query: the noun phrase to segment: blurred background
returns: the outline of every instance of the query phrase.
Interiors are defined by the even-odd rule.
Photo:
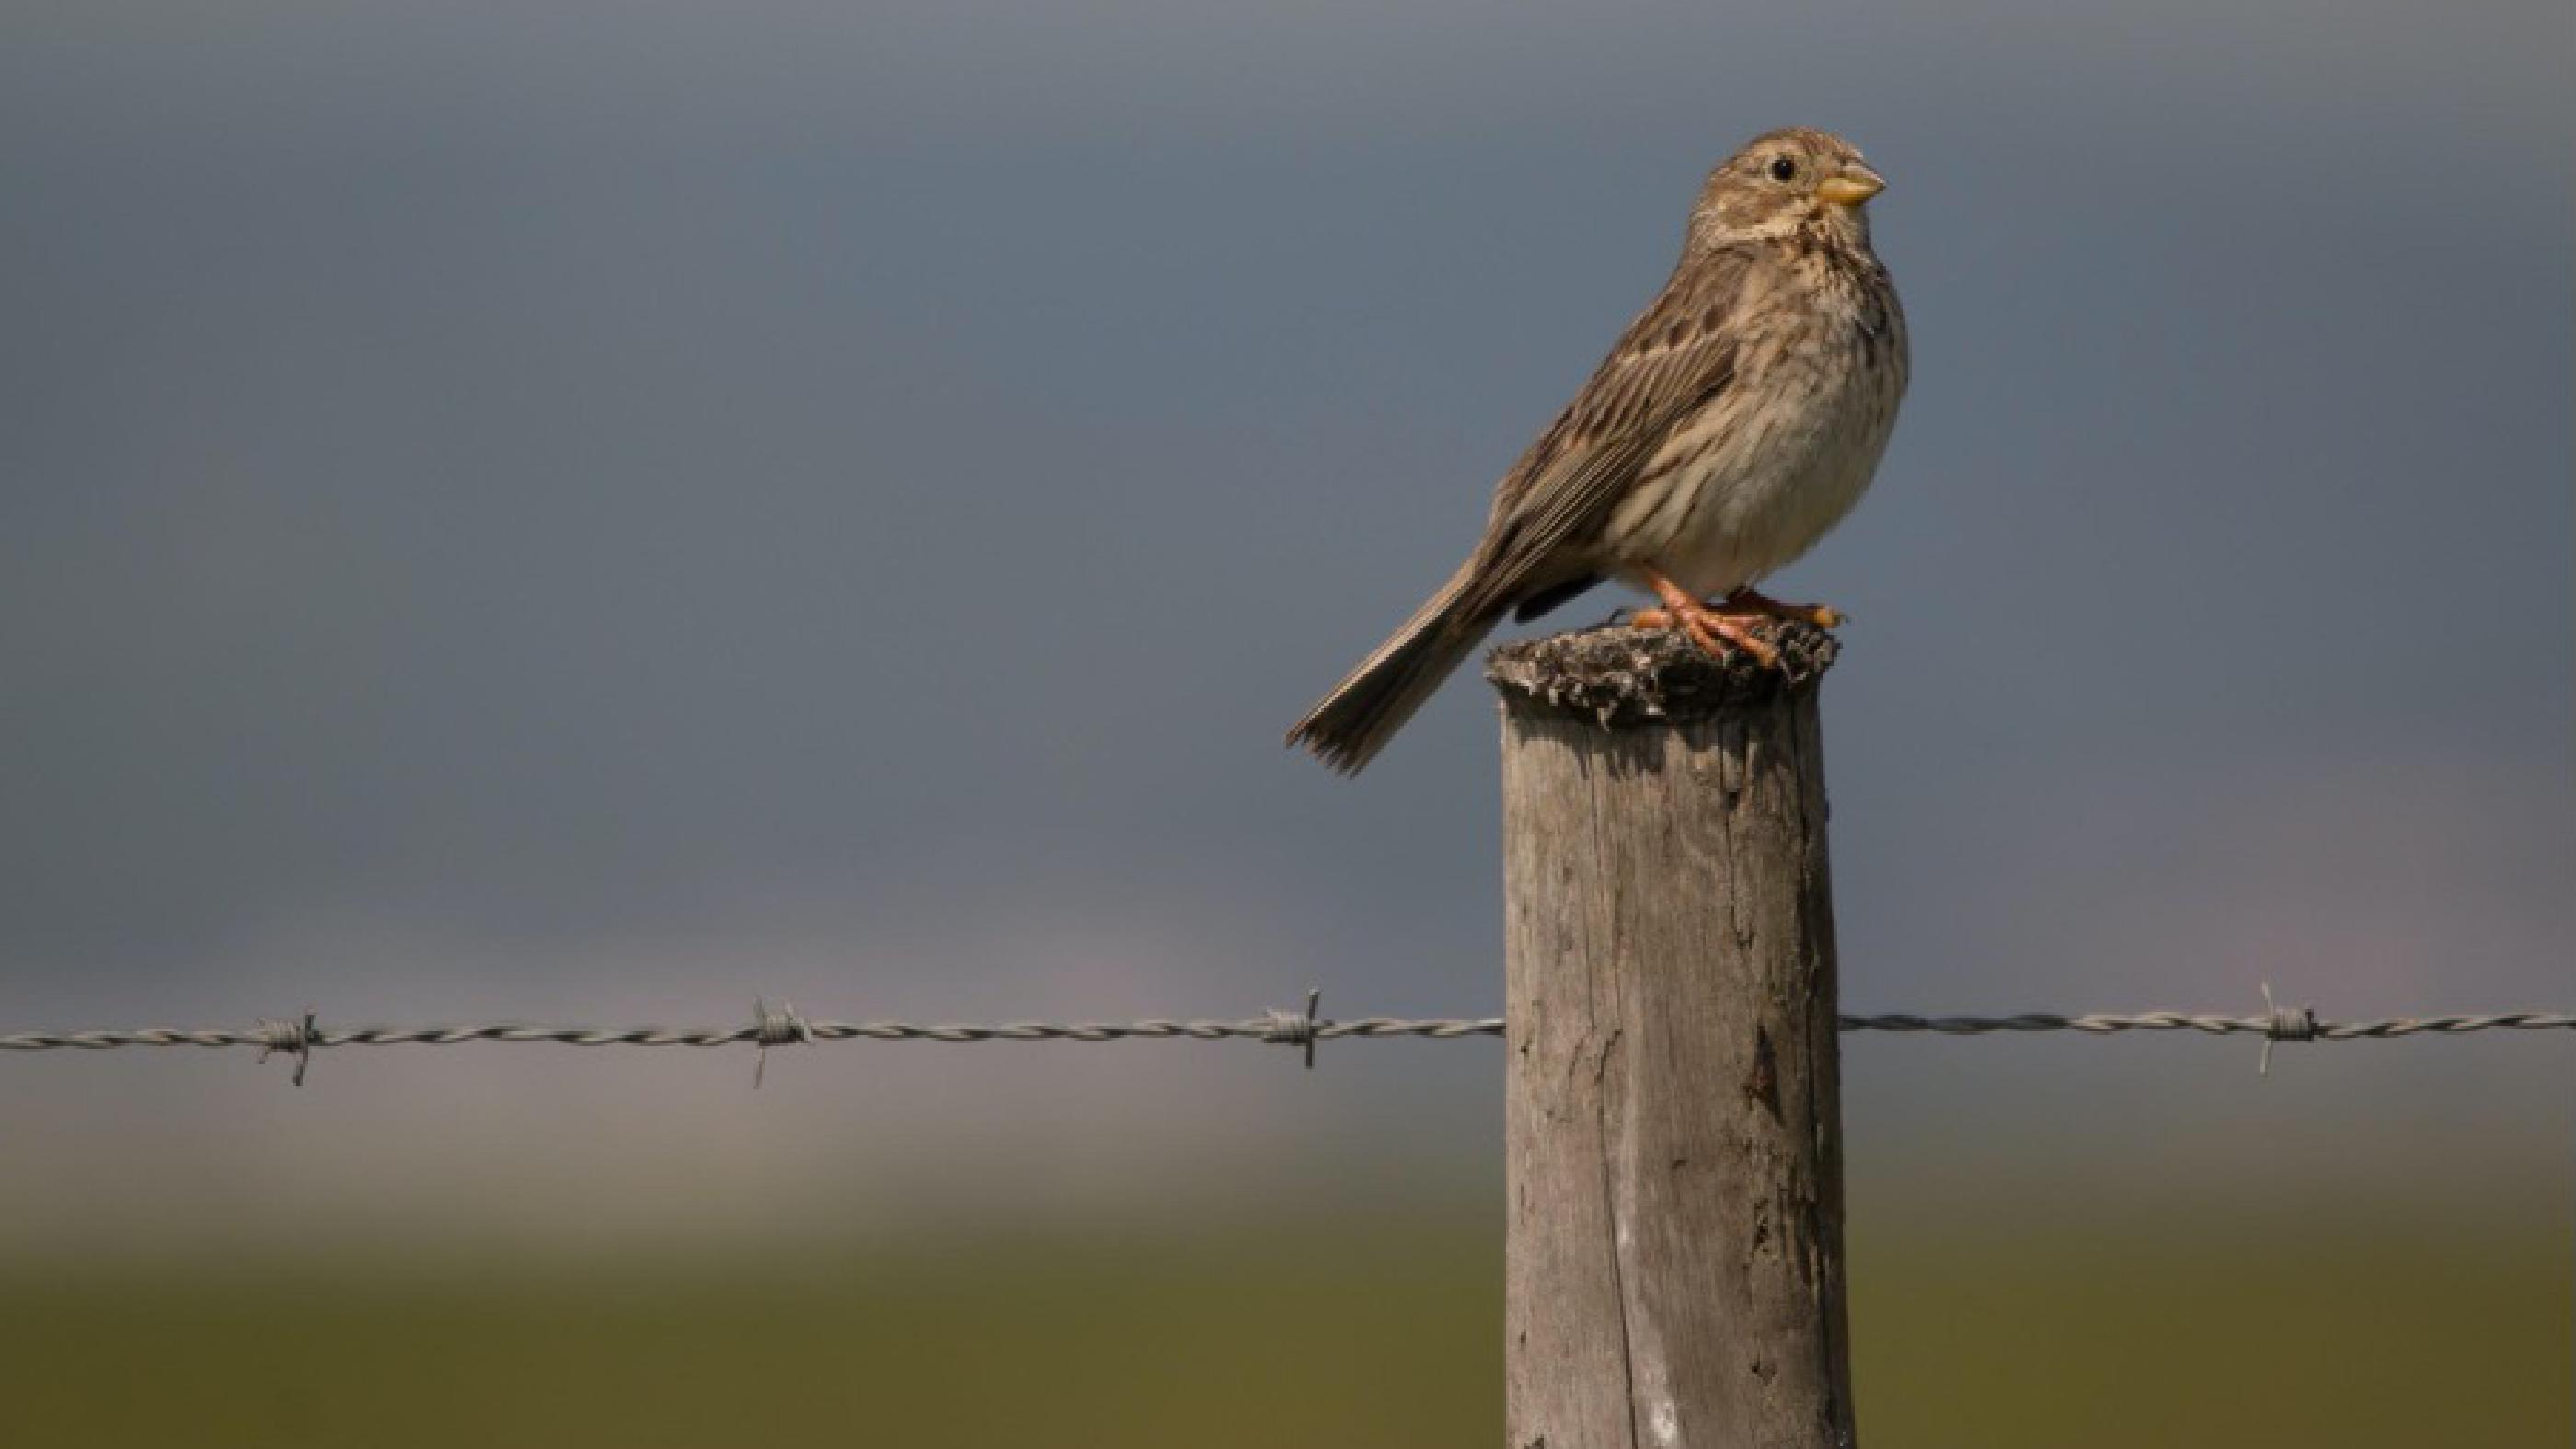
[[[0,16],[0,1028],[370,1021],[743,1022],[757,993],[834,1019],[1248,1017],[1320,985],[1328,1014],[1487,1015],[1501,1002],[1494,733],[1485,686],[1462,676],[1356,784],[1279,749],[1279,732],[1455,565],[1500,473],[1662,279],[1702,172],[1752,133],[1793,121],[1849,133],[1892,180],[1874,224],[1914,319],[1916,384],[1874,496],[1779,588],[1854,614],[1826,701],[1849,1010],[2256,1010],[2262,981],[2334,1018],[2567,1006],[2576,941],[2576,651],[2570,26],[2563,4],[1969,0],[1936,8],[1178,2],[11,3]],[[303,1091],[247,1052],[47,1053],[0,1060],[0,1393],[19,1427],[102,1443],[765,1443],[1490,1444],[1500,1435],[1500,1051],[1488,1041],[1327,1044],[1316,1073],[1251,1045],[825,1046],[775,1054],[757,1095],[748,1054],[469,1046],[323,1054]],[[2279,1048],[2194,1037],[1846,1041],[1857,1382],[1872,1440],[1916,1445],[2563,1444],[2573,1431],[2576,1052],[2555,1036]]]

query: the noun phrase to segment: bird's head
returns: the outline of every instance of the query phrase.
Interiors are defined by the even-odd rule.
[[[1816,129],[1793,127],[1772,131],[1750,142],[1711,173],[1693,210],[1693,240],[1712,245],[1788,237],[1818,228],[1854,241],[1867,242],[1866,202],[1886,187],[1885,179],[1865,164],[1859,150],[1841,137]]]

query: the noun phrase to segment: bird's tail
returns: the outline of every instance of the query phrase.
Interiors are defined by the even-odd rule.
[[[1343,773],[1356,773],[1373,757],[1493,627],[1496,614],[1471,615],[1462,604],[1475,570],[1471,561],[1394,634],[1325,697],[1287,734],[1287,744],[1304,746],[1328,766]]]

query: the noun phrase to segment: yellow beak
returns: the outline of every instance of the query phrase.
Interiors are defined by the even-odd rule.
[[[1837,174],[1822,181],[1817,188],[1817,195],[1828,203],[1844,206],[1859,206],[1885,189],[1887,183],[1879,174],[1859,161],[1845,163]]]

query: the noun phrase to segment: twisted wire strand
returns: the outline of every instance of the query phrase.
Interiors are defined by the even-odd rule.
[[[2576,1028],[2576,1014],[2527,1011],[2485,1014],[2459,1014],[2346,1023],[2318,1020],[2295,1011],[2249,1016],[2154,1011],[2131,1014],[2096,1013],[2079,1016],[2033,1013],[1999,1017],[1909,1015],[1841,1016],[1841,1030],[1976,1035],[2010,1032],[2072,1031],[2100,1035],[2132,1031],[2190,1030],[2215,1035],[2252,1034],[2275,1040],[2343,1040],[2395,1038],[2424,1033],[2453,1034],[2491,1030]]]
[[[253,1047],[282,1052],[360,1046],[547,1043],[579,1047],[789,1045],[810,1041],[921,1041],[957,1044],[1002,1041],[1245,1040],[1309,1047],[1315,1040],[1498,1037],[1506,1030],[1501,1017],[1430,1019],[1379,1017],[1327,1020],[1286,1011],[1238,1021],[1149,1019],[1129,1022],[1063,1023],[1032,1022],[940,1024],[812,1020],[762,1009],[761,1019],[732,1027],[604,1027],[510,1023],[455,1025],[323,1027],[276,1021],[252,1028],[25,1031],[0,1034],[0,1051],[103,1050],[131,1047]],[[2576,1014],[2528,1011],[2333,1022],[2284,1011],[2249,1016],[2151,1011],[2131,1014],[1842,1015],[1841,1030],[1961,1036],[2068,1031],[2094,1035],[2139,1031],[2192,1031],[2214,1035],[2257,1035],[2272,1040],[2374,1040],[2506,1030],[2576,1029]]]

